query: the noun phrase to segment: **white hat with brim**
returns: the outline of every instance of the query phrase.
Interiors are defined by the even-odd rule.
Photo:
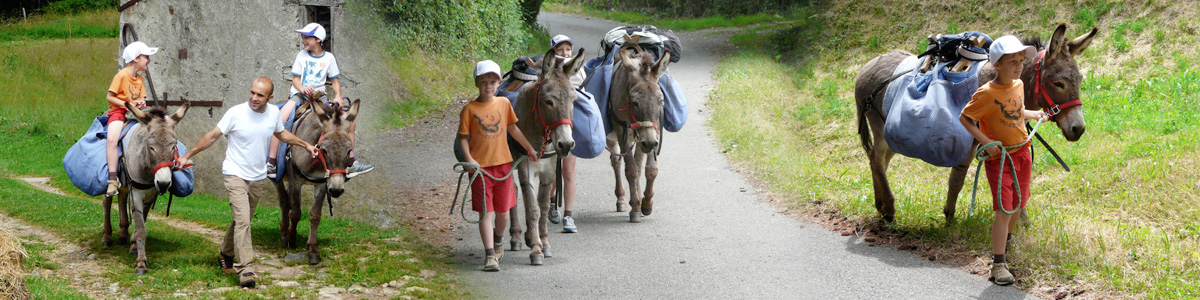
[[[555,36],[551,39],[551,48],[556,47],[560,44],[566,42],[564,43],[569,43],[573,45],[573,42],[568,36],[560,34]]]
[[[1024,45],[1017,37],[1010,35],[1006,35],[995,40],[990,47],[988,57],[990,63],[994,64],[1004,55],[1025,51],[1025,59],[1034,59],[1037,54],[1037,50],[1034,46]]]
[[[147,55],[147,56],[155,54],[158,50],[158,48],[153,48],[148,46],[144,43],[139,41],[140,42],[134,42],[126,46],[122,53],[122,57],[127,64],[131,62],[138,57],[142,55]]]
[[[491,60],[486,60],[477,63],[474,74],[476,78],[489,73],[493,73],[500,77],[502,76],[501,70],[498,64]]]
[[[317,23],[310,23],[301,29],[294,31],[306,36],[316,37],[319,41],[323,41],[326,37],[326,31],[323,26]]]

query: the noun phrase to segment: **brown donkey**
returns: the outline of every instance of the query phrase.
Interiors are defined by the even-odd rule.
[[[651,215],[653,203],[653,184],[658,174],[657,157],[662,130],[658,122],[663,119],[664,96],[657,79],[666,73],[671,54],[667,51],[656,63],[653,59],[653,55],[636,46],[624,46],[617,53],[618,65],[614,71],[610,91],[608,113],[612,131],[608,134],[606,143],[615,177],[615,193],[618,199],[616,206],[617,211],[623,211],[624,191],[621,181],[621,162],[624,161],[625,175],[630,191],[630,222],[640,222],[640,217]],[[639,178],[644,166],[646,180],[644,197],[639,192]],[[637,52],[628,52],[629,47],[635,48]]]
[[[289,147],[286,163],[286,190],[282,180],[275,183],[282,215],[280,224],[283,248],[291,248],[296,246],[297,238],[297,226],[302,216],[301,189],[303,185],[310,184],[314,185],[315,200],[309,214],[310,230],[307,242],[307,259],[310,264],[319,264],[321,260],[317,246],[317,230],[322,218],[321,211],[328,197],[337,198],[344,192],[344,184],[346,180],[346,170],[353,162],[351,155],[353,148],[352,134],[351,130],[359,109],[360,100],[355,100],[351,105],[349,111],[343,114],[342,110],[314,100],[310,100],[303,104],[309,107],[308,111],[298,117],[292,131],[296,136],[312,144],[320,150],[320,155],[315,159],[301,147]]]
[[[1054,32],[1048,45],[1044,45],[1036,38],[1025,40],[1025,44],[1037,47],[1040,52],[1039,57],[1027,61],[1021,76],[1025,89],[1025,109],[1042,109],[1050,113],[1067,141],[1076,141],[1083,135],[1085,128],[1084,113],[1079,101],[1081,84],[1084,76],[1074,58],[1087,48],[1098,31],[1094,28],[1087,33],[1072,40],[1065,38],[1066,24],[1059,24]],[[899,50],[894,50],[876,57],[862,67],[856,80],[855,95],[858,117],[858,131],[862,146],[868,157],[873,181],[876,208],[887,222],[895,221],[895,199],[886,176],[889,163],[894,155],[883,138],[884,119],[878,110],[883,106],[886,87],[890,82],[897,67],[903,60],[913,54]],[[952,168],[948,182],[949,187],[943,212],[948,224],[954,222],[956,201],[962,187],[972,157]],[[979,77],[979,82],[982,86],[995,77],[995,69],[985,63]]]
[[[172,183],[172,167],[177,155],[177,137],[174,131],[175,126],[181,121],[190,105],[186,100],[175,113],[168,116],[161,107],[145,112],[125,102],[126,109],[134,115],[140,125],[130,130],[125,136],[107,138],[121,138],[124,161],[121,169],[127,176],[128,181],[119,188],[118,205],[120,223],[119,239],[131,241],[130,253],[136,256],[135,272],[140,276],[148,271],[145,247],[147,233],[145,225],[149,210],[155,203],[157,194],[165,193]],[[104,223],[102,227],[102,245],[107,247],[113,245],[111,237],[111,216],[112,196],[105,196],[102,202],[104,214]],[[128,230],[131,215],[135,229],[131,239]]]
[[[548,239],[549,234],[547,222],[552,191],[559,171],[556,167],[556,161],[571,151],[575,143],[572,136],[572,119],[576,94],[570,83],[570,75],[576,74],[586,60],[582,59],[585,50],[581,48],[573,57],[579,58],[566,63],[555,57],[553,48],[545,54],[540,62],[541,70],[538,80],[527,83],[521,88],[514,111],[518,119],[516,124],[530,144],[541,152],[528,154],[541,156],[536,164],[524,160],[514,168],[517,174],[524,206],[527,231],[524,236],[526,245],[531,248],[530,259],[532,265],[543,265],[543,258],[552,256]],[[513,212],[509,214],[512,250],[516,250],[518,246],[514,239],[523,232],[517,214]],[[533,185],[530,176],[536,176],[538,180],[537,194],[533,194]]]

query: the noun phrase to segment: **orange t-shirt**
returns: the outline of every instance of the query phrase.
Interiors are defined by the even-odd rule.
[[[460,115],[459,134],[469,136],[468,146],[471,156],[479,163],[480,167],[489,167],[509,163],[513,161],[509,148],[507,138],[507,130],[508,126],[517,122],[517,118],[508,99],[504,97],[493,97],[485,102],[471,101],[464,107]]]
[[[141,75],[136,76],[130,75],[126,69],[121,69],[114,77],[108,91],[115,93],[117,98],[126,102],[131,102],[144,101],[146,96],[144,92],[144,87]],[[110,111],[115,110],[125,110],[125,106],[120,106],[109,103]]]
[[[971,100],[963,109],[962,114],[977,122],[982,133],[989,138],[1007,146],[1025,142],[1028,136],[1024,123],[1024,99],[1023,82],[1018,79],[1007,85],[999,85],[991,82],[977,89]],[[1008,149],[1008,153],[1014,153],[1022,148]],[[997,159],[1000,157],[992,157],[987,160]]]

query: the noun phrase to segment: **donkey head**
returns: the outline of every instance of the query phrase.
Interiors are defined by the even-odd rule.
[[[1045,51],[1041,65],[1042,73],[1040,81],[1032,84],[1040,84],[1049,96],[1051,101],[1056,104],[1066,103],[1080,98],[1080,88],[1084,77],[1074,57],[1079,55],[1089,46],[1091,41],[1098,33],[1096,28],[1072,40],[1067,40],[1065,36],[1066,24],[1059,24],[1053,34]],[[1078,141],[1086,129],[1082,104],[1065,108],[1054,118],[1064,137],[1070,141]],[[1050,106],[1042,95],[1031,95],[1034,97],[1026,97],[1026,109],[1036,109]],[[1022,76],[1025,81],[1032,83],[1034,68],[1026,67],[1027,76]],[[1033,46],[1042,47],[1035,39]],[[1026,85],[1027,90],[1032,90],[1032,86]]]
[[[319,141],[315,146],[321,151],[325,164],[329,171],[345,170],[353,164],[351,153],[353,151],[352,130],[359,108],[360,100],[355,100],[351,105],[349,111],[344,113],[340,108],[336,108],[314,101],[309,102],[312,106],[313,112],[319,119],[322,129],[322,135]],[[328,187],[332,197],[339,197],[344,191],[343,185],[347,175],[343,172],[330,173],[327,181]]]
[[[535,125],[552,127],[549,144],[559,153],[567,153],[572,149],[575,143],[572,136],[572,126],[566,124],[556,125],[561,120],[571,121],[574,110],[574,102],[577,98],[576,93],[570,82],[570,77],[578,72],[586,60],[582,58],[586,50],[580,48],[569,62],[555,57],[554,49],[550,49],[543,57],[540,63],[541,70],[535,92],[536,96],[536,110],[540,113],[536,113],[531,117],[540,118]]]
[[[172,184],[171,167],[163,163],[173,163],[177,154],[177,137],[174,131],[175,126],[181,121],[190,106],[190,102],[184,101],[181,107],[174,113],[168,116],[162,108],[155,108],[147,112],[138,109],[129,102],[124,103],[126,107],[142,125],[146,129],[144,138],[138,142],[140,146],[138,151],[140,155],[135,152],[125,156],[127,163],[131,166],[136,166],[138,170],[126,169],[130,172],[145,172],[141,174],[153,173],[154,185],[160,191],[165,191]]]
[[[639,50],[635,53],[628,52],[626,46],[619,50],[620,63],[626,74],[628,91],[626,96],[628,101],[627,107],[619,108],[616,114],[630,116],[631,127],[635,132],[639,149],[643,152],[648,153],[658,146],[660,139],[658,135],[658,123],[663,119],[664,95],[657,80],[666,72],[670,59],[670,52],[664,52],[663,56],[655,62],[651,53]]]

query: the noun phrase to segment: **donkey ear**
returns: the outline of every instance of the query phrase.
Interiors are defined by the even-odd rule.
[[[308,104],[320,121],[324,122],[330,119],[325,110],[323,105],[316,101],[309,101]]]
[[[149,124],[151,120],[150,121],[150,116],[143,111],[133,106],[132,102],[124,102],[124,105],[127,111],[131,112],[138,121],[144,124]]]
[[[627,70],[633,71],[638,69],[638,65],[633,55],[628,52],[628,46],[624,46],[618,50],[618,57],[620,60],[620,64]]]
[[[539,72],[539,77],[545,77],[548,73],[552,72],[557,63],[557,60],[555,56],[554,49],[552,48],[542,56],[540,63],[541,65]]]
[[[664,51],[663,55],[657,62],[653,67],[651,71],[651,75],[655,80],[665,74],[668,65],[671,57],[670,51]]]
[[[185,116],[186,112],[190,107],[190,101],[185,99],[181,98],[182,104],[180,108],[176,112],[169,117],[173,122],[178,123]]]
[[[1097,28],[1093,27],[1091,31],[1074,39],[1067,43],[1067,46],[1072,56],[1077,56],[1081,54],[1090,44],[1091,40],[1095,37],[1098,32]]]
[[[360,101],[362,101],[360,99],[356,99],[352,103],[348,112],[346,116],[345,121],[353,122],[355,120],[359,110]]]
[[[578,71],[583,65],[586,60],[583,57],[585,50],[581,47],[578,52],[571,58],[571,62],[563,66],[564,73],[569,77],[577,73]]]
[[[1054,60],[1058,55],[1065,54],[1063,50],[1068,50],[1066,46],[1067,40],[1066,42],[1065,35],[1066,27],[1065,23],[1060,23],[1054,31],[1050,40],[1050,43],[1046,49],[1046,54],[1045,56],[1047,60]]]

